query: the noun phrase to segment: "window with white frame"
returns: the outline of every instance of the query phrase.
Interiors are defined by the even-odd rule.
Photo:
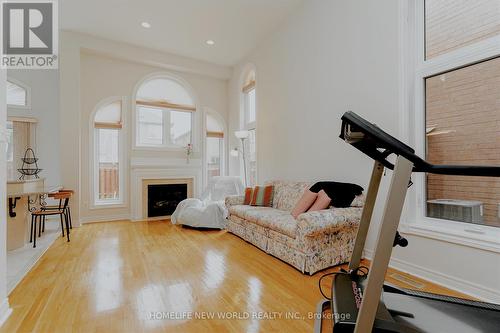
[[[224,127],[222,123],[212,114],[208,113],[206,116],[206,153],[207,181],[209,182],[212,177],[216,176],[220,176],[223,174],[224,164]]]
[[[186,147],[187,145],[192,143],[192,132],[194,119],[193,114],[196,110],[193,100],[186,88],[176,81],[169,78],[154,78],[143,83],[139,88],[136,97],[136,146],[141,147],[178,148]]]
[[[17,107],[29,107],[29,98],[28,89],[21,84],[13,81],[12,79],[7,79],[7,87],[6,100],[8,106]]]
[[[500,129],[500,3],[496,0],[479,0],[475,1],[459,0],[426,0],[415,2],[416,19],[415,30],[416,51],[415,120],[417,150],[433,164],[476,165],[500,165],[500,146],[498,141]],[[483,234],[482,226],[500,227],[500,180],[494,178],[454,176],[427,174],[422,178],[419,186],[417,202],[423,202],[416,217],[425,220],[430,228],[467,231],[471,230],[477,235]]]
[[[93,120],[94,142],[94,152],[93,156],[94,162],[94,205],[119,204],[123,202],[123,147],[122,143],[123,139],[122,134],[123,127],[122,116],[122,101],[118,100],[106,104],[100,107],[96,112]]]
[[[256,136],[256,121],[257,117],[256,106],[256,90],[255,71],[251,70],[246,76],[242,90],[243,96],[243,106],[244,128],[245,130],[249,131],[249,135],[246,141],[247,149],[247,155],[248,185],[252,186],[257,183],[257,173]]]

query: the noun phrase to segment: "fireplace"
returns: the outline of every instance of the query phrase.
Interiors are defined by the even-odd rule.
[[[192,196],[193,179],[189,178],[187,179],[151,179],[143,180],[143,218],[149,219],[169,218],[175,210],[178,204],[183,200]]]
[[[187,198],[187,184],[160,184],[156,185],[148,185],[148,194],[147,217],[150,218],[152,217],[169,216],[174,212],[178,204],[183,200]]]

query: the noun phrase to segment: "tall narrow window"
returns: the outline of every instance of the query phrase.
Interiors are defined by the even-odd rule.
[[[121,203],[123,199],[123,174],[121,157],[122,153],[122,101],[116,101],[105,105],[98,109],[94,118],[94,145],[95,149],[94,158],[95,163],[94,172],[94,200],[96,205],[112,204]]]
[[[206,126],[207,130],[206,137],[206,147],[207,169],[207,179],[209,182],[211,178],[215,176],[221,176],[223,171],[224,165],[224,127],[218,119],[211,114],[207,114],[206,121]]]
[[[182,148],[193,142],[192,141],[193,113],[196,109],[192,98],[188,92],[182,85],[175,81],[167,78],[152,79],[142,84],[137,93],[136,100],[136,145],[140,147]]]
[[[496,41],[500,35],[500,3],[496,0],[479,0],[475,1],[459,0],[425,0],[425,8],[421,8],[420,25],[424,31],[425,40],[419,40],[418,48],[423,59],[416,74],[422,85],[417,85],[417,89],[416,96],[423,96],[423,108],[416,110],[424,113],[425,131],[419,133],[419,142],[425,142],[424,149],[428,160],[435,164],[470,165],[500,165],[499,135],[500,131],[500,44]],[[423,213],[428,224],[434,226],[446,225],[458,229],[470,228],[470,224],[500,227],[500,181],[495,178],[469,177],[428,174],[425,179],[423,196],[427,197]],[[469,227],[462,225],[454,222],[468,223]]]
[[[248,180],[248,185],[252,186],[257,183],[257,172],[256,135],[256,122],[257,118],[256,101],[256,90],[255,71],[250,70],[245,79],[242,91],[243,95],[243,105],[244,129],[249,131],[249,136],[246,142],[247,148],[246,150],[248,155],[246,160],[247,164]]]

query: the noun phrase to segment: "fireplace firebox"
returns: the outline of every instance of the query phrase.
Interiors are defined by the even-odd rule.
[[[165,216],[170,216],[175,210],[178,204],[188,196],[188,184],[151,184],[147,186],[147,217],[149,218]]]

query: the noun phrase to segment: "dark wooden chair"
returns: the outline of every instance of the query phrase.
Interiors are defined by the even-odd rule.
[[[62,199],[59,199],[59,204],[57,205],[45,206],[41,207],[41,210],[58,210],[62,208],[60,207],[66,207],[65,210],[66,217],[68,218],[69,222],[70,229],[72,229],[72,224],[71,211],[69,203],[69,198],[63,200],[68,200],[67,204],[63,204]],[[59,193],[70,193],[72,196],[74,193],[74,191],[69,189],[62,189],[58,191],[59,192],[49,194],[49,197],[54,198],[54,194],[55,195]],[[44,232],[45,230],[45,218],[43,218],[42,221],[42,230],[40,231]]]
[[[57,208],[49,207],[43,207],[39,210],[32,212],[31,223],[30,242],[33,242],[33,247],[36,248],[37,226],[38,224],[38,237],[40,237],[42,232],[45,227],[45,220],[47,216],[59,215],[60,219],[62,235],[63,237],[65,236],[64,225],[66,228],[66,233],[67,241],[70,241],[69,213],[68,209],[69,200],[73,192],[58,192],[49,194],[49,198],[50,197],[54,199],[59,200],[59,204]]]

